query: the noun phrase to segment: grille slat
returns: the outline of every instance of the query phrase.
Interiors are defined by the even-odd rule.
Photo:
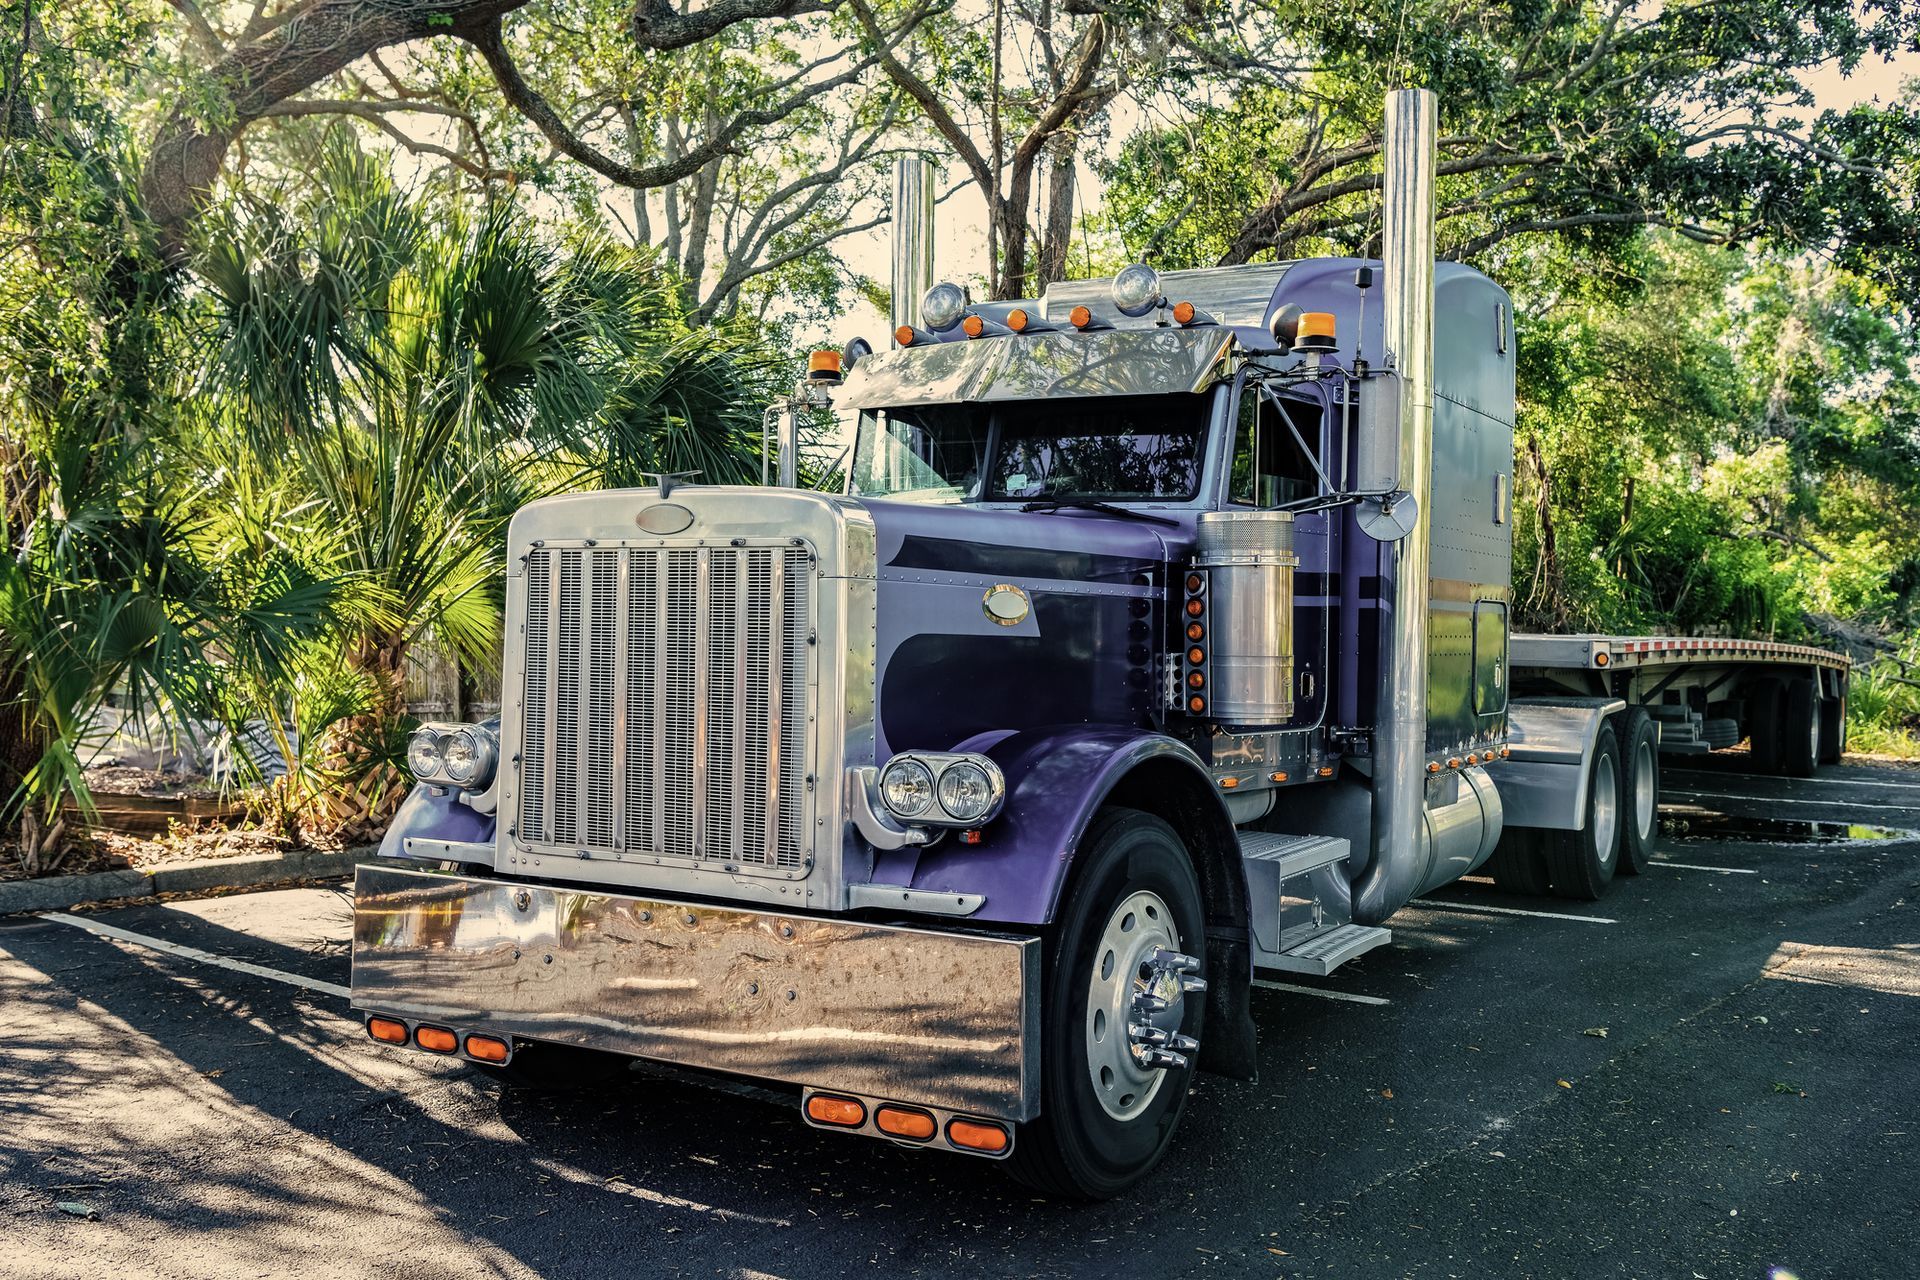
[[[595,852],[651,854],[746,870],[791,871],[806,865],[807,733],[811,581],[805,549],[784,546],[726,548],[536,549],[529,557],[518,828],[525,842]]]

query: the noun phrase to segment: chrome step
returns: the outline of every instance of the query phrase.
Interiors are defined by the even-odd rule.
[[[1321,932],[1279,954],[1257,957],[1256,966],[1324,977],[1346,962],[1391,940],[1391,931],[1383,927],[1345,924]]]
[[[1348,839],[1329,836],[1305,836],[1259,831],[1243,831],[1239,833],[1241,854],[1245,861],[1278,863],[1278,879],[1284,881],[1321,867],[1341,862],[1350,857],[1351,845]]]

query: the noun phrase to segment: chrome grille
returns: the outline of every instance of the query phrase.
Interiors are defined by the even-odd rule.
[[[809,555],[802,546],[754,546],[639,548],[537,548],[528,557],[517,835],[523,844],[594,853],[648,855],[748,871],[793,872],[807,865],[808,738],[813,600]]]

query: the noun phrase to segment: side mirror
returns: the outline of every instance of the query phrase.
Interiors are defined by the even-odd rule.
[[[1353,459],[1348,490],[1358,495],[1386,495],[1400,487],[1402,402],[1406,393],[1404,380],[1396,373],[1386,372],[1357,383],[1358,406]]]

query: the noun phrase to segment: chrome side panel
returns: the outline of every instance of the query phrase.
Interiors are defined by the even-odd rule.
[[[1031,938],[938,932],[364,866],[357,870],[352,983],[354,1007],[468,1029],[610,1050],[675,1063],[1017,1121],[1031,1119],[1039,1110],[1039,941]]]
[[[862,505],[847,498],[788,490],[680,486],[665,501],[652,489],[569,495],[524,507],[510,526],[497,868],[519,875],[813,909],[843,909],[847,881],[868,879],[868,867],[844,867],[846,766],[872,762],[875,636],[873,523]],[[805,603],[770,627],[748,624],[782,600]],[[773,723],[801,745],[766,737]]]

